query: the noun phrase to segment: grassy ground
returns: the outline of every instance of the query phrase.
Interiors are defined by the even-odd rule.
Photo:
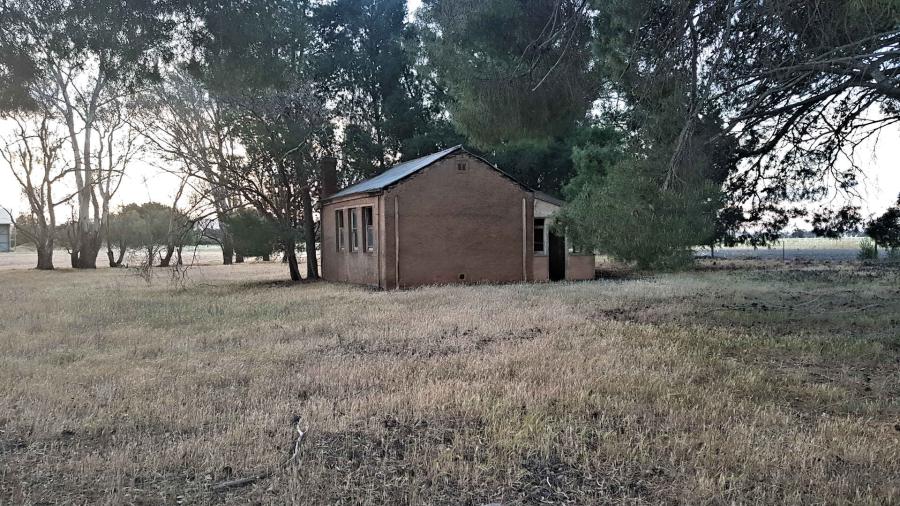
[[[337,503],[348,504],[743,503],[900,503],[900,272],[881,267],[738,266],[721,261],[692,272],[586,283],[432,288],[401,292],[381,292],[323,283],[286,285],[283,265],[206,266],[192,273],[189,289],[174,292],[163,275],[150,286],[118,269],[89,272],[3,271],[0,280],[0,503]],[[251,485],[221,492],[211,489],[216,482],[257,474],[271,474]],[[306,433],[297,459],[284,467],[296,439],[292,420],[299,416]]]

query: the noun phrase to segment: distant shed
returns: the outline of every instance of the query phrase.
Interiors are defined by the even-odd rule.
[[[11,215],[4,207],[0,206],[0,252],[7,252],[11,251],[12,243],[11,239],[12,237],[12,230],[13,220]]]

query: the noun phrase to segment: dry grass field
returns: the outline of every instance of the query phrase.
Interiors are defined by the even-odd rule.
[[[4,270],[0,280],[0,504],[207,504],[211,503],[384,504],[562,504],[647,503],[900,504],[900,271],[882,267],[755,264],[746,268],[720,262],[691,272],[606,279],[588,283],[427,288],[396,293],[323,283],[287,285],[282,265],[204,266],[192,272],[186,290],[174,290],[162,274],[151,286],[121,270],[102,269],[95,272]],[[216,482],[263,474],[268,476],[244,487],[214,490]],[[293,452],[295,416],[306,431],[297,458],[284,465]]]

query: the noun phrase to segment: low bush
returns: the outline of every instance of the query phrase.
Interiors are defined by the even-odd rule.
[[[877,260],[878,257],[877,246],[874,241],[868,238],[862,239],[859,244],[859,249],[858,258],[863,261],[870,260]]]

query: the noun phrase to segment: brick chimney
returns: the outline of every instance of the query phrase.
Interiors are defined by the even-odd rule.
[[[337,159],[333,157],[325,157],[320,160],[321,193],[320,198],[325,198],[337,192],[337,175],[336,171],[337,163]]]

